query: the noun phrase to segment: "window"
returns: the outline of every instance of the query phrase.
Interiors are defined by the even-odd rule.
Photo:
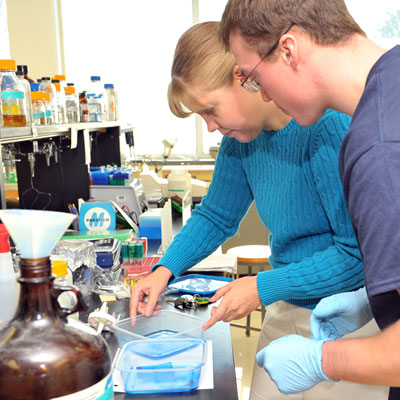
[[[170,79],[170,71],[173,55],[178,38],[194,23],[210,20],[220,20],[226,4],[227,0],[114,0],[111,5],[109,0],[61,0],[64,37],[65,62],[67,81],[74,81],[80,91],[87,89],[90,83],[90,75],[100,75],[103,83],[114,83],[119,96],[120,115],[123,122],[131,123],[135,128],[135,150],[138,155],[160,156],[164,148],[162,143],[163,139],[171,140],[178,139],[172,154],[193,157],[202,157],[208,153],[208,149],[223,138],[219,132],[209,132],[200,117],[193,116],[186,119],[179,119],[170,112],[167,102],[167,89]],[[399,0],[345,0],[350,11],[369,37],[388,49],[399,42],[400,30],[400,9]]]
[[[170,79],[170,71],[174,49],[180,35],[192,25],[192,2],[185,0],[148,0],[144,1],[116,0],[111,4],[109,0],[62,0],[62,11],[64,35],[65,65],[67,81],[74,81],[80,91],[88,89],[91,75],[100,75],[103,83],[114,83],[119,97],[120,116],[122,121],[130,123],[135,127],[135,145],[137,154],[162,155],[163,149],[162,139],[179,139],[173,150],[174,154],[195,155],[195,118],[179,119],[170,112],[167,100],[167,89]]]
[[[388,49],[400,43],[400,4],[398,0],[382,0],[378,1],[370,0],[345,0],[348,9],[356,21],[366,33],[368,37],[383,47]]]

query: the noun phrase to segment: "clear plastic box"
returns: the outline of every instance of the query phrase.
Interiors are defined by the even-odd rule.
[[[129,342],[124,345],[116,363],[116,367],[120,372],[124,385],[124,389],[128,393],[184,392],[193,390],[198,388],[201,369],[205,364],[207,355],[206,348],[206,340],[196,338],[186,339],[153,339]]]
[[[150,317],[146,317],[143,315],[138,315],[136,319],[136,325],[132,327],[130,318],[124,319],[114,324],[113,328],[118,338],[120,347],[131,341],[147,339],[161,339],[184,338],[191,337],[198,338],[202,338],[203,334],[202,327],[205,322],[203,319],[187,314],[168,310],[159,310],[158,315],[154,315]]]

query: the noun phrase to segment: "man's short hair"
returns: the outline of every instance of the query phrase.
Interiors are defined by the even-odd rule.
[[[327,46],[346,43],[354,33],[366,36],[364,32],[355,21],[348,11],[344,0],[229,0],[222,17],[220,28],[220,37],[225,47],[229,50],[229,40],[231,32],[238,30],[250,47],[256,50],[260,56],[264,55],[268,48],[291,24],[295,24],[295,28],[307,33],[315,43]]]

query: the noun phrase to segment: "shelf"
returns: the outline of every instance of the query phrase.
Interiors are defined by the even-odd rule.
[[[82,130],[87,129],[91,131],[104,129],[112,127],[116,127],[122,124],[118,121],[106,121],[108,122],[90,123],[66,124],[59,125],[39,126],[36,127],[37,134],[33,135],[32,127],[29,126],[25,127],[6,127],[0,128],[0,144],[6,144],[28,140],[38,139],[69,134],[71,133],[71,129]]]

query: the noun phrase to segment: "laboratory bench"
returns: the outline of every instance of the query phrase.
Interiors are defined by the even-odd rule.
[[[203,339],[212,341],[213,367],[214,389],[203,389],[190,392],[176,393],[131,394],[114,392],[114,400],[131,399],[165,399],[216,400],[226,399],[233,400],[238,399],[232,344],[230,325],[229,323],[219,322],[203,333]],[[173,306],[165,300],[178,295],[161,296],[161,305],[163,309],[185,312],[203,319],[207,320],[210,315],[212,305],[199,307],[195,310],[182,310]],[[129,317],[129,298],[108,303],[109,313],[113,313],[120,314],[120,319]],[[110,347],[113,357],[119,347],[117,337],[112,332],[103,332],[103,335]],[[89,300],[89,310],[85,313],[80,313],[80,319],[84,320],[92,310],[101,306],[101,303],[98,295],[93,295]]]

